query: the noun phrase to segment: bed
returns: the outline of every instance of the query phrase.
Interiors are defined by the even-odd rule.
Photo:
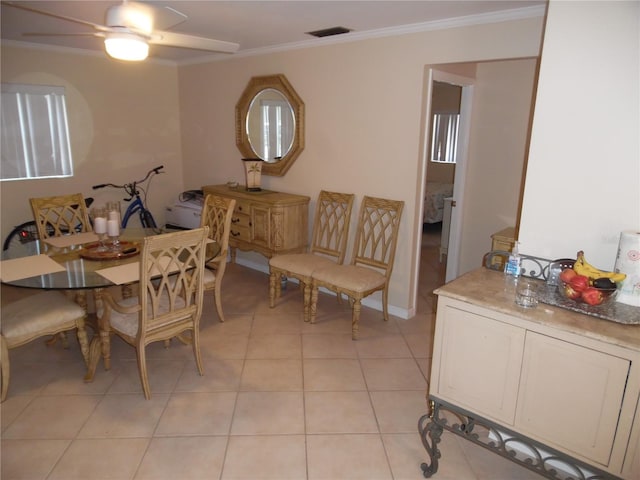
[[[424,202],[423,219],[423,223],[435,223],[443,221],[444,199],[453,195],[453,184],[449,183],[427,182],[426,187]]]

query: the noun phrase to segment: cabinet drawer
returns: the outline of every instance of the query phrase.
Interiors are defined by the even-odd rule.
[[[250,215],[251,209],[251,202],[243,200],[240,200],[236,199],[236,205],[234,210],[234,214],[241,214]]]
[[[232,225],[230,229],[230,234],[229,238],[231,244],[235,240],[240,240],[246,242],[251,242],[250,228],[242,226]]]
[[[249,215],[239,214],[234,211],[231,222],[231,228],[240,227],[248,229],[251,225],[251,218]]]

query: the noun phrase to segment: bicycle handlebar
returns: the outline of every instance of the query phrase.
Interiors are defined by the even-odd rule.
[[[130,184],[118,185],[111,183],[100,184],[92,186],[92,189],[98,189],[106,187],[122,188],[126,189],[130,186],[142,183],[148,179],[152,174],[164,173],[160,171],[165,167],[162,165],[154,168],[150,170],[142,180],[135,181]]]

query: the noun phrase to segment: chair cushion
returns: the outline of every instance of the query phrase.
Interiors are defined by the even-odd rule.
[[[139,313],[121,313],[113,309],[111,310],[110,323],[112,328],[129,336],[135,337],[137,334],[139,326]],[[160,309],[156,316],[169,312],[169,299],[167,295],[161,295]],[[138,296],[125,299],[118,302],[119,305],[128,307],[140,304]],[[176,303],[178,308],[184,307],[184,301],[182,298],[178,298]]]
[[[203,277],[204,289],[207,290],[215,287],[216,275],[215,271],[214,271],[209,268],[205,268],[203,272],[204,273]]]
[[[315,270],[328,267],[335,266],[335,262],[325,257],[310,253],[302,253],[298,254],[285,254],[272,257],[269,262],[270,267],[285,271],[305,277],[310,277]]]
[[[362,293],[381,286],[385,284],[385,276],[373,269],[365,267],[350,265],[335,265],[317,270],[313,274],[313,278],[325,284],[335,285],[346,290]]]
[[[58,291],[43,291],[43,292],[27,297],[2,307],[1,311],[1,330],[9,345],[19,343],[28,339],[37,337],[58,331],[74,328],[76,320],[85,316],[86,312],[82,307]]]

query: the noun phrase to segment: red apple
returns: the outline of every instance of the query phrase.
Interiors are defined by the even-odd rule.
[[[572,288],[578,292],[582,292],[589,287],[589,278],[583,275],[576,274],[569,282]]]
[[[560,280],[564,282],[565,283],[570,283],[570,280],[576,276],[577,276],[577,273],[571,268],[567,268],[563,269],[559,276]]]
[[[593,287],[588,287],[581,293],[581,297],[584,302],[590,305],[598,305],[602,303],[604,299],[603,295],[597,288]]]
[[[581,293],[575,290],[570,284],[566,284],[564,288],[564,293],[566,297],[573,300],[577,300],[581,297]]]

